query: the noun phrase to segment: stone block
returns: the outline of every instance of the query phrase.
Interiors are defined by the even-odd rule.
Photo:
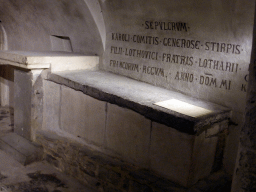
[[[38,146],[33,144],[29,141],[22,137],[14,133],[10,133],[0,138],[0,149],[11,155],[19,162],[24,165],[37,161],[42,160],[43,154],[43,150]]]
[[[13,107],[13,101],[14,103],[13,99],[14,87],[14,82],[9,80],[2,77],[0,77],[1,87],[1,106],[9,106]]]
[[[31,137],[31,109],[32,83],[32,73],[28,71],[23,71],[16,69],[14,71],[14,91],[15,89],[14,96],[14,132],[26,138],[26,139],[30,139]]]
[[[8,132],[14,131],[13,130],[14,123],[13,120],[14,116],[13,111],[13,109],[8,107],[1,107],[0,110],[0,127],[1,133]]]
[[[46,130],[47,129],[48,130],[55,131],[60,129],[59,125],[60,125],[59,119],[60,117],[60,85],[49,81],[44,80],[43,82],[44,92],[44,99],[43,120],[43,124],[42,128]]]
[[[191,186],[199,180],[209,175],[212,169],[213,165],[218,137],[205,138],[205,131],[198,136],[194,135],[189,135],[185,133],[178,132],[177,130],[171,128],[164,125],[153,122],[152,127],[151,146],[150,151],[150,155],[151,169],[155,171],[169,179],[178,183],[184,186]]]
[[[94,177],[95,177],[95,172],[97,167],[96,166],[94,162],[90,161],[83,160],[85,161],[81,161],[80,165],[79,163],[80,167],[79,165],[80,170],[86,174],[91,176]]]
[[[190,168],[191,172],[189,184],[193,184],[197,182],[198,180],[202,179],[210,174],[212,170],[213,165],[216,152],[216,148],[218,140],[218,137],[214,137],[206,138],[205,135],[205,131],[198,136],[195,136],[195,142],[193,146],[192,167]]]
[[[97,145],[103,145],[104,141],[105,133],[105,111],[106,103],[95,99],[86,95],[81,92],[75,90],[64,86],[62,86],[61,97],[61,114],[60,119],[61,129],[78,137],[84,138],[89,142],[91,142]]]
[[[99,171],[98,175],[99,179],[103,180],[101,181],[106,181],[116,186],[118,186],[120,181],[121,181],[121,174],[110,169],[106,169],[105,167],[99,166]]]
[[[151,121],[147,119],[141,115],[132,111],[112,104],[108,104],[107,116],[106,139],[107,145],[106,143],[107,148],[115,152],[120,155],[124,159],[131,162],[147,168],[149,164],[149,156],[150,134],[150,129]]]
[[[132,181],[131,183],[130,190],[134,192],[139,192],[144,191],[153,192],[152,188],[147,185],[139,183],[135,181]]]
[[[161,124],[153,122],[152,127],[151,145],[150,150],[150,155],[151,169],[166,177],[171,180],[181,184],[181,185],[185,186],[187,185],[190,172],[191,163],[191,159],[194,141],[194,136],[179,132],[176,130]]]
[[[239,163],[240,165],[243,169],[244,170],[249,173],[255,173],[256,171],[256,166],[255,168],[256,162],[256,153],[253,151],[248,150],[244,150],[240,152],[240,156]]]
[[[228,128],[228,124],[229,122],[228,120],[224,120],[226,121],[219,122],[213,125],[208,129],[205,131],[205,137],[210,137],[215,136],[221,132],[222,131]]]

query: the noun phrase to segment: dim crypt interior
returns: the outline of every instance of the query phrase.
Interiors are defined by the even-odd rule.
[[[0,130],[1,134],[0,149],[10,155],[25,167],[37,162],[46,162],[53,168],[73,178],[96,191],[120,191],[124,192],[147,191],[198,191],[218,191],[247,192],[256,190],[256,104],[255,25],[255,0],[182,0],[178,1],[172,0],[49,0],[32,1],[28,0],[0,0],[0,101],[1,107]],[[0,181],[4,182],[5,177],[0,168]]]

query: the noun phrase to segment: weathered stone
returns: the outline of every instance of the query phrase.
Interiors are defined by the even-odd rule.
[[[99,166],[99,171],[98,176],[102,181],[106,181],[116,186],[118,186],[120,184],[121,178],[121,174],[114,171],[110,169],[104,168],[106,167]]]
[[[36,144],[34,144],[28,140],[14,133],[9,133],[0,138],[0,148],[7,153],[11,155],[19,162],[24,165],[26,165],[32,163],[36,161],[40,161],[42,159],[43,155],[43,149],[39,146]]]
[[[95,177],[96,168],[97,168],[95,164],[93,162],[89,161],[81,161],[83,162],[79,162],[81,171],[82,171],[87,174],[93,177]]]
[[[252,151],[247,150],[245,151],[244,151],[240,153],[239,166],[241,166],[244,170],[245,171],[249,173],[255,173],[256,171],[256,166],[255,168],[256,162],[256,153]]]
[[[131,162],[146,168],[149,166],[149,154],[150,132],[150,121],[142,116],[130,110],[119,107],[115,105],[108,104],[107,118],[106,137],[106,143],[107,141],[106,147],[115,152],[121,155],[122,157]]]
[[[253,128],[255,127],[254,124],[248,124],[250,125],[245,125],[245,126],[242,131],[243,131],[243,135],[242,133],[241,138],[240,140],[242,145],[246,147],[250,147],[255,150],[256,148],[256,130]]]
[[[137,192],[153,192],[152,188],[150,186],[143,184],[141,184],[135,181],[132,181],[130,187],[130,191]]]
[[[82,92],[76,91],[63,85],[62,87],[61,111],[60,121],[61,125],[61,129],[67,132],[85,139],[89,142],[95,143],[97,145],[103,145],[105,134],[105,102],[99,101],[88,96],[83,94]]]
[[[190,182],[190,186],[195,183],[199,180],[204,178],[210,175],[214,162],[215,155],[217,143],[218,141],[218,137],[215,137],[205,138],[205,133],[203,133],[198,136],[195,137],[195,141],[193,151],[192,161]]]
[[[54,166],[54,167],[59,168],[59,161],[55,158],[48,154],[46,154],[44,158],[47,162]]]
[[[56,131],[60,129],[60,123],[59,119],[60,119],[60,95],[60,85],[46,80],[43,81],[44,89],[44,100],[43,125],[43,130],[47,130]]]
[[[14,77],[15,75],[14,82],[14,89],[16,90],[14,93],[14,107],[15,111],[14,122],[14,132],[22,136],[27,139],[31,140],[31,110],[32,84],[32,73],[29,71],[21,71],[16,69],[15,71],[14,69]]]
[[[172,180],[181,184],[185,186],[187,185],[191,167],[191,161],[192,151],[194,144],[194,136],[189,135],[181,133],[169,127],[153,122],[151,138],[150,156],[151,162],[151,169]]]
[[[218,133],[218,140],[216,148],[215,156],[214,161],[212,168],[212,172],[215,172],[220,170],[223,166],[223,157],[226,144],[227,134],[227,132],[229,131],[225,130],[220,133]]]

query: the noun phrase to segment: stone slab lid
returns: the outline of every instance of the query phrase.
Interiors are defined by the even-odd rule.
[[[121,106],[132,110],[139,113],[153,121],[161,123],[178,130],[190,134],[196,134],[213,124],[225,120],[229,119],[231,110],[225,107],[209,102],[197,99],[180,93],[173,90],[169,90],[122,76],[103,71],[96,71],[84,70],[82,71],[70,71],[51,73],[47,74],[47,79],[83,92],[88,95],[100,100]],[[172,100],[173,102],[170,108],[159,105],[159,102],[164,102]],[[180,106],[184,106],[182,110],[178,109]],[[193,116],[194,112],[200,112]],[[178,104],[175,109],[175,103]],[[189,110],[185,112],[188,108]]]
[[[52,71],[78,70],[98,68],[99,61],[99,57],[97,56],[89,56],[82,54],[78,53],[62,52],[39,52],[13,51],[0,51],[0,64],[5,65],[10,65],[27,69],[44,69],[51,68]]]

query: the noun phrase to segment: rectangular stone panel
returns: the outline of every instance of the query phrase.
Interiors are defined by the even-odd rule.
[[[65,86],[61,86],[61,107],[60,125],[61,129],[75,136],[86,139],[87,142],[91,142],[97,145],[103,145],[104,141],[105,133],[105,118],[106,116],[105,111],[106,103],[95,99],[86,95],[83,93],[67,87]]]
[[[14,71],[14,124],[14,132],[19,135],[29,140],[31,139],[31,100],[32,86],[32,82],[33,76],[32,78],[32,73],[28,71],[23,71],[16,69]]]
[[[189,181],[190,170],[192,159],[193,148],[195,136],[189,135],[185,133],[181,133],[174,129],[158,123],[153,122],[152,127],[152,132],[150,150],[150,168],[160,174],[171,180],[176,182],[186,187]]]
[[[141,166],[148,169],[149,161],[149,156],[150,134],[150,127],[151,121],[147,119],[141,115],[135,112],[112,104],[108,104],[107,115],[106,141],[107,148],[113,151],[119,155],[124,159],[131,162]]]
[[[189,183],[191,185],[195,183],[199,180],[202,179],[210,174],[212,170],[213,165],[216,152],[216,150],[222,150],[220,149],[216,149],[218,138],[217,136],[213,137],[206,137],[206,133],[204,132],[197,136],[195,137],[195,141],[193,149],[192,161],[191,174],[191,175]]]
[[[45,80],[43,81],[44,93],[44,98],[43,117],[43,129],[47,129],[52,131],[56,131],[60,130],[60,92],[61,94],[60,89],[61,86],[59,84],[49,81]]]

